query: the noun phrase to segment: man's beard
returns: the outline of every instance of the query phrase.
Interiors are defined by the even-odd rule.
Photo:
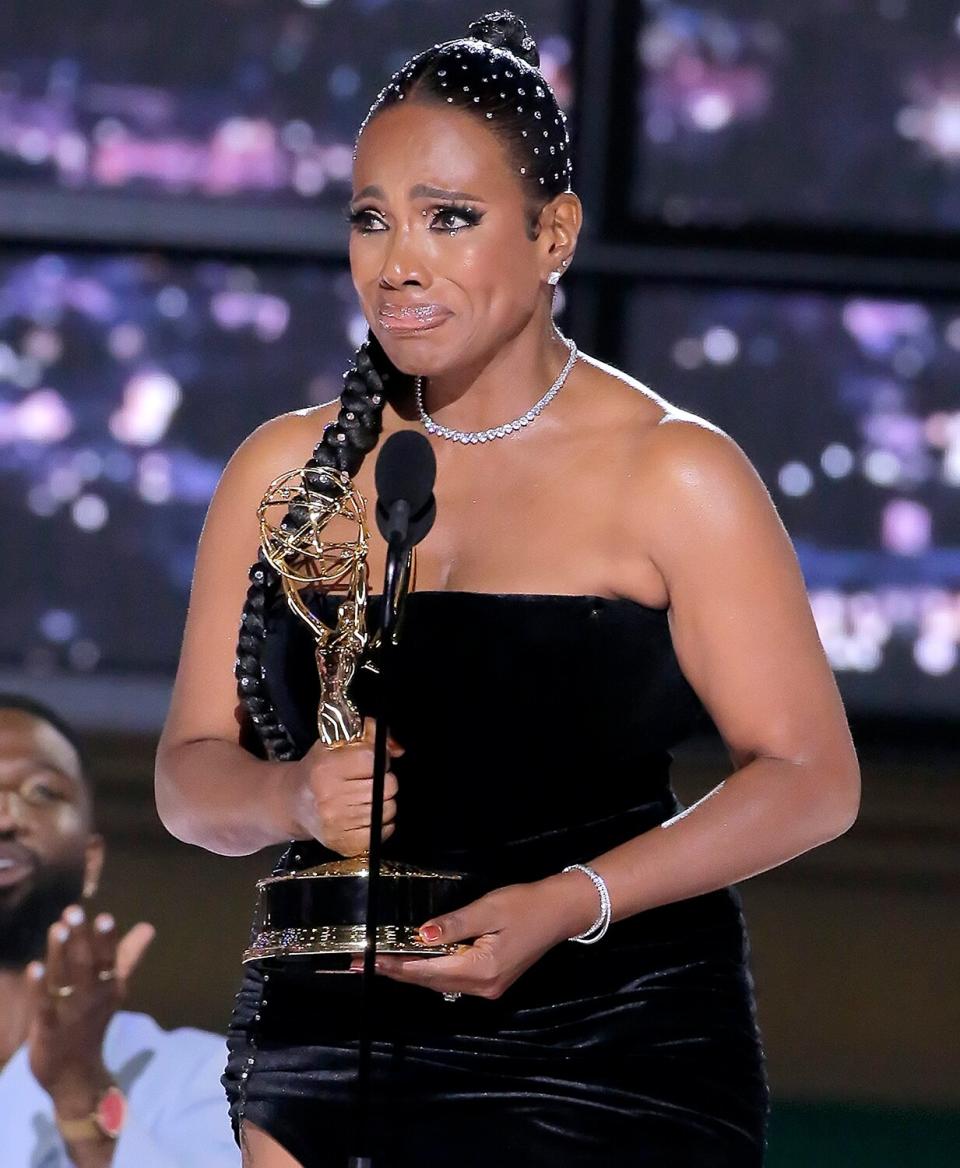
[[[58,919],[65,908],[80,901],[83,891],[85,876],[84,865],[80,863],[72,866],[40,866],[29,880],[29,888],[25,894],[17,898],[15,903],[8,904],[4,893],[16,895],[16,889],[0,890],[0,968],[22,969],[31,961],[45,957],[48,928]]]

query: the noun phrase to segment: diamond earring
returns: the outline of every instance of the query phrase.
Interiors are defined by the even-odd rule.
[[[569,257],[562,261],[560,268],[553,270],[549,275],[547,279],[547,283],[552,286],[556,286],[564,272],[565,269],[569,263]]]

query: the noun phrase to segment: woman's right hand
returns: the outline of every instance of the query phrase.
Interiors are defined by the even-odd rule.
[[[299,762],[288,764],[295,769],[293,818],[300,829],[299,838],[315,838],[332,851],[344,856],[354,856],[369,849],[372,808],[374,723],[368,719],[362,739],[333,748],[318,741]],[[389,770],[385,777],[382,840],[386,840],[395,831],[396,801],[398,783],[395,775]],[[403,753],[402,748],[390,740],[388,747],[391,759]]]

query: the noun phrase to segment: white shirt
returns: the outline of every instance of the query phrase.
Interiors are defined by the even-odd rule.
[[[150,1016],[121,1011],[113,1017],[106,1033],[103,1054],[105,1066],[128,1100],[127,1118],[115,1146],[111,1168],[240,1168],[240,1154],[232,1135],[226,1098],[219,1080],[226,1060],[225,1040],[213,1034],[188,1028],[165,1032]],[[30,1071],[27,1048],[23,1045],[0,1072],[0,1160],[5,1168],[74,1168],[55,1124],[52,1102]]]

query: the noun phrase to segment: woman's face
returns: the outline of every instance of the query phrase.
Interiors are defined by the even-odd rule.
[[[431,376],[481,361],[529,322],[542,295],[543,243],[528,238],[528,211],[520,178],[499,139],[478,119],[467,112],[404,100],[374,117],[360,136],[354,170],[350,249],[351,274],[369,325],[393,363],[404,372]]]

